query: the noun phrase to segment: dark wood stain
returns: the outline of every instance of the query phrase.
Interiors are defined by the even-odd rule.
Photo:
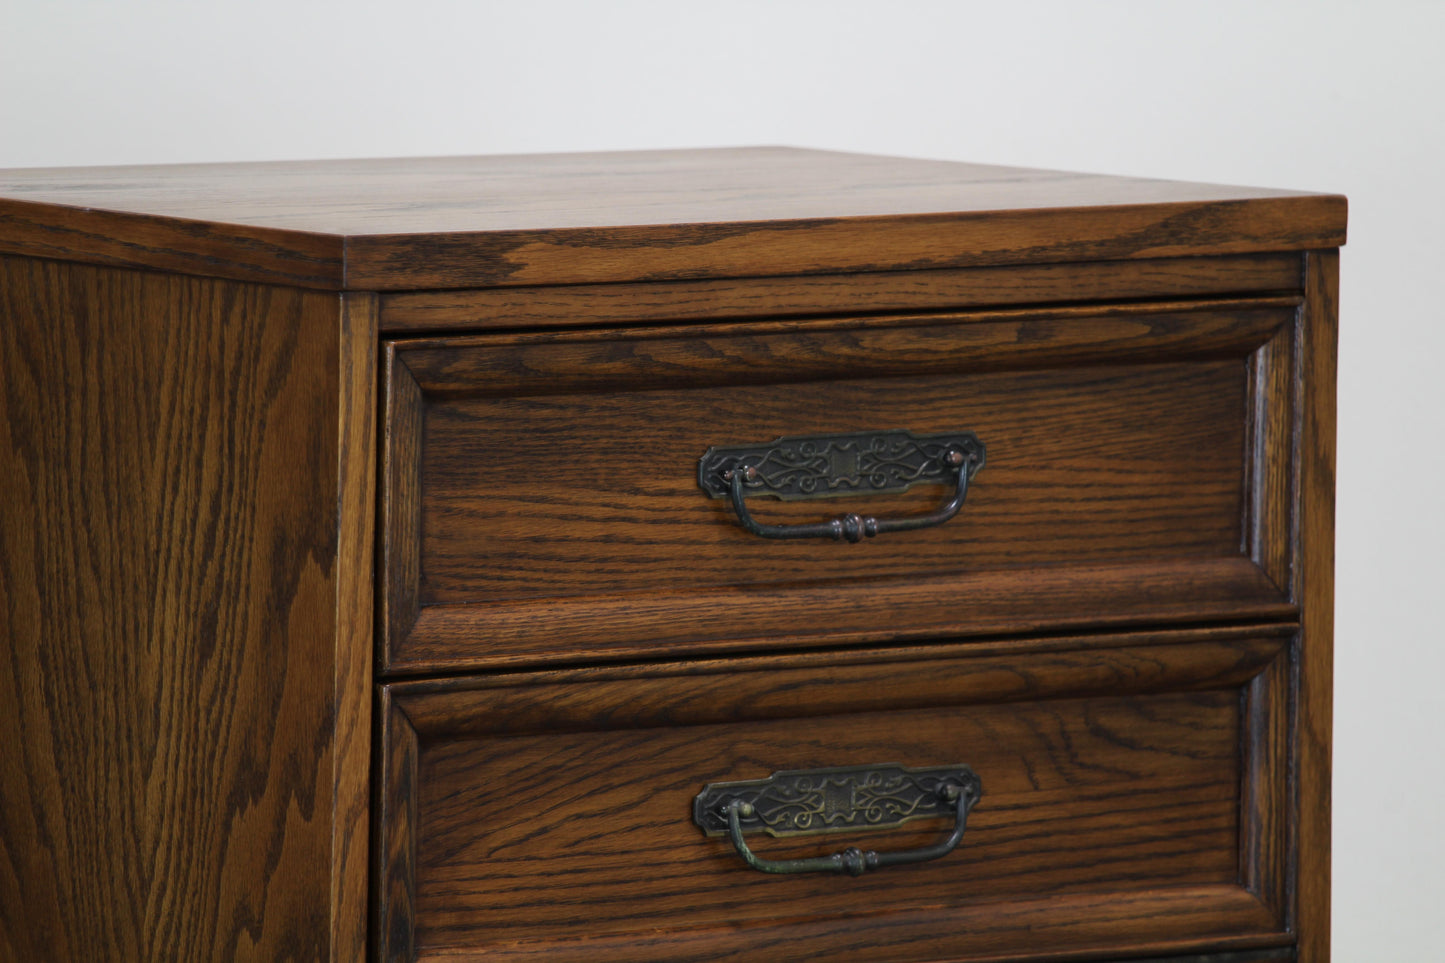
[[[1295,736],[1299,763],[1296,790],[1296,894],[1301,960],[1329,959],[1330,919],[1332,732],[1334,593],[1334,526],[1336,438],[1336,377],[1338,362],[1338,252],[1324,251],[1309,254],[1306,283],[1309,300],[1300,320],[1302,346],[1297,386],[1302,401],[1296,426],[1300,476],[1301,503],[1296,532],[1300,563],[1294,568],[1295,590],[1301,604],[1302,653],[1298,665],[1298,718]]]
[[[883,271],[1294,251],[1337,246],[1344,242],[1345,202],[1337,196],[780,148],[567,155],[104,168],[86,170],[11,170],[0,174],[0,251],[331,289],[394,290],[615,282]]]
[[[588,332],[396,342],[389,354],[393,445],[386,551],[389,670],[412,671],[542,654],[560,644],[585,644],[595,655],[636,635],[650,607],[675,602],[687,638],[697,640],[715,624],[732,639],[822,630],[803,599],[768,612],[768,595],[830,585],[850,629],[919,625],[919,614],[902,619],[889,595],[952,577],[951,631],[998,631],[999,608],[970,626],[983,572],[1002,580],[981,593],[999,601],[1031,572],[1045,583],[1067,564],[1077,585],[1127,565],[1136,589],[1113,597],[1103,585],[1087,610],[1093,619],[1134,618],[1148,569],[1251,556],[1279,568],[1288,522],[1277,502],[1288,475],[1289,440],[1252,424],[1260,418],[1287,419],[1291,405],[1259,390],[1260,377],[1277,384],[1296,304],[1286,299],[1276,308],[1253,302],[1204,308],[1027,311],[644,331],[627,338]],[[767,441],[776,437],[900,427],[921,432],[975,430],[991,452],[960,517],[940,528],[856,544],[759,540],[738,528],[725,501],[707,499],[696,487],[696,461],[710,445]],[[926,512],[942,499],[935,485],[898,496],[784,503],[758,499],[756,513],[769,520],[806,520],[853,510],[888,516]],[[1037,591],[1015,596],[1019,614],[1041,617]],[[655,643],[678,641],[678,632],[652,627]],[[465,639],[469,630],[490,638],[484,651]],[[522,605],[545,599],[552,619]],[[1109,598],[1129,599],[1125,611],[1107,611]]]
[[[740,279],[398,292],[381,297],[381,328],[388,333],[530,327],[563,327],[745,318],[774,319],[799,316],[950,309],[1023,304],[1291,293],[1301,291],[1302,263],[1300,254],[1242,256],[839,274]]]
[[[0,257],[0,355],[4,435],[0,562],[7,671],[0,674],[0,712],[16,739],[5,753],[0,809],[0,956],[9,959],[315,959],[359,951],[354,926],[332,913],[361,914],[366,860],[344,837],[364,824],[369,728],[362,698],[370,619],[337,627],[339,595],[367,585],[369,526],[338,531],[338,492],[357,505],[369,497],[354,470],[372,457],[365,438],[338,439],[340,354],[375,339],[371,323],[342,337],[334,295]]]
[[[1075,653],[1051,644],[1014,643],[1005,657],[969,646],[855,655],[850,665],[829,656],[613,670],[610,677],[560,671],[471,688],[467,683],[389,685],[387,702],[408,719],[410,736],[395,742],[392,796],[411,807],[414,863],[402,862],[394,887],[408,886],[417,958],[457,946],[510,958],[542,933],[560,958],[582,958],[625,933],[638,959],[730,958],[719,929],[742,930],[783,959],[802,959],[858,939],[889,957],[921,951],[914,941],[893,947],[890,918],[930,907],[948,932],[1000,909],[999,899],[1036,903],[1030,933],[986,926],[951,958],[990,959],[1000,950],[1077,951],[1108,930],[1115,948],[1152,945],[1153,934],[1111,917],[1079,915],[1080,904],[1104,894],[1149,901],[1165,887],[1197,891],[1191,910],[1243,925],[1231,896],[1244,861],[1265,858],[1240,847],[1256,822],[1283,819],[1276,811],[1240,807],[1241,766],[1261,785],[1284,785],[1283,756],[1255,754],[1257,717],[1241,710],[1241,685],[1282,663],[1282,639],[1236,632],[1114,638]],[[986,785],[963,848],[946,860],[858,880],[826,876],[772,878],[747,870],[722,840],[705,839],[685,817],[692,796],[708,781],[754,777],[774,770],[890,760],[913,764],[946,759],[973,764]],[[939,826],[913,823],[885,835],[765,842],[771,854],[792,855],[845,845],[907,847],[935,839]],[[795,925],[814,916],[833,916],[839,932],[814,944],[793,939]],[[1278,932],[1279,920],[1256,929],[1256,939]]]
[[[733,961],[821,959],[1182,963],[1324,963],[1329,959],[1333,525],[1338,268],[1347,205],[1339,196],[775,148],[0,172],[0,693],[0,959]],[[763,542],[696,489],[696,461],[706,447],[802,434],[892,428],[977,431],[990,451],[962,513],[943,527],[854,544]],[[862,877],[764,877],[691,824],[691,797],[707,782],[866,762],[975,765],[986,787],[961,849],[945,859]],[[943,498],[937,485],[892,498],[752,504],[768,521],[928,510]],[[947,829],[939,819],[876,834],[757,842],[769,856],[924,845]]]

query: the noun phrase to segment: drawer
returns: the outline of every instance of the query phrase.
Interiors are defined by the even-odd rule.
[[[864,953],[870,960],[997,960],[1070,954],[1131,955],[1237,950],[1288,945],[1290,633],[1285,626],[792,655],[393,683],[384,687],[376,935],[384,959],[799,960]],[[854,847],[888,853],[935,846],[953,831],[956,810],[919,803],[931,790],[922,776],[897,771],[964,764],[983,787],[956,849],[936,859],[863,872],[774,875],[748,868],[727,836],[707,835],[695,822],[694,798],[711,786],[703,821],[731,782],[774,779],[775,792],[747,789],[780,827],[787,808],[868,828],[793,837],[745,833],[744,842],[763,859],[808,858]],[[882,797],[900,812],[926,814],[885,829],[871,828],[864,810]],[[849,802],[823,796],[843,785]]]
[[[1297,299],[1128,306],[392,341],[387,346],[382,592],[385,671],[416,674],[558,660],[661,657],[772,646],[785,633],[799,646],[1054,630],[1073,627],[1294,617],[1288,584],[1292,415],[1291,362]],[[902,431],[924,439],[970,432],[987,452],[956,517],[936,527],[849,541],[764,539],[742,529],[729,499],[699,486],[699,460],[717,446],[765,446],[776,439]],[[801,524],[855,512],[887,519],[929,514],[950,498],[956,477],[944,473],[900,492],[821,500],[747,497],[743,504],[761,524]]]

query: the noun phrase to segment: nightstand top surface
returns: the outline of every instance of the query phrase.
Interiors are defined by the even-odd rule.
[[[1331,247],[1343,242],[1344,200],[1331,195],[774,147],[604,153],[0,170],[0,251],[327,288],[380,289],[567,283],[895,269]]]

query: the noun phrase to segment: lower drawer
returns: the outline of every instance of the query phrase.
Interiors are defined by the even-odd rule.
[[[1288,628],[1270,627],[744,659],[393,684],[383,687],[383,777],[378,819],[377,943],[384,959],[801,960],[837,953],[875,960],[991,960],[1236,950],[1289,944]],[[707,836],[694,821],[694,799],[708,784],[763,779],[772,772],[884,765],[915,768],[968,764],[983,784],[958,848],[938,859],[850,875],[818,872],[774,876],[748,867],[726,834]],[[744,843],[765,859],[805,858],[853,847],[884,852],[934,847],[953,830],[954,808],[929,804],[924,815],[887,828],[777,838],[747,833]],[[848,806],[821,788],[809,804],[835,825]],[[856,802],[858,773],[844,789]]]

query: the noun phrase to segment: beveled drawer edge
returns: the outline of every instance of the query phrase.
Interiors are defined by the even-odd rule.
[[[1120,963],[1292,963],[1296,958],[1290,935],[1266,932],[1248,936],[1219,935],[1221,931],[1269,930],[1273,917],[1256,899],[1236,888],[1221,885],[1163,889],[1130,898],[1115,893],[1093,898],[1071,897],[1078,914],[1127,909],[1135,919],[1129,934],[1151,938],[1138,949],[1153,956],[1116,961]],[[747,958],[756,925],[671,933],[641,933],[581,939],[518,942],[475,949],[442,946],[410,957],[385,957],[431,963],[678,963],[715,959],[733,961]],[[890,948],[908,950],[933,963],[963,960],[972,963],[1051,963],[1112,961],[1105,954],[1118,951],[1118,935],[1099,931],[1091,945],[1040,954],[1005,951],[957,953],[957,947],[987,947],[998,942],[992,931],[1004,920],[1029,929],[1044,940],[1063,927],[1047,925],[1048,900],[997,905],[982,904],[963,911],[935,910],[889,916],[896,929]],[[861,912],[844,927],[838,920],[800,921],[789,927],[785,944],[804,943],[817,949],[820,958],[846,959],[858,950],[855,931],[870,920]],[[1212,903],[1212,911],[1187,910],[1190,903]],[[1196,931],[1185,938],[1170,934],[1191,927]],[[920,930],[928,935],[905,937]]]
[[[1238,626],[1003,640],[987,643],[958,643],[706,659],[690,659],[587,668],[563,668],[379,682],[387,702],[405,714],[412,726],[423,732],[454,731],[458,717],[503,697],[498,692],[546,691],[548,708],[531,723],[512,706],[509,715],[488,716],[511,733],[574,730],[585,725],[565,721],[568,713],[594,709],[609,693],[627,690],[677,700],[669,709],[668,721],[686,725],[798,714],[793,698],[774,703],[750,702],[738,694],[739,688],[780,687],[788,680],[801,684],[825,671],[841,691],[845,680],[863,679],[891,672],[923,677],[915,694],[921,704],[987,704],[1166,690],[1190,690],[1241,684],[1280,656],[1299,629],[1294,624],[1256,624]],[[690,686],[721,675],[740,680],[704,704],[688,694],[670,695],[667,687],[679,679],[692,679]],[[816,703],[817,712],[864,711],[866,703],[891,701],[859,684],[858,692],[835,704]],[[927,666],[952,666],[972,680],[965,685],[956,678],[947,685],[929,678]],[[1121,674],[1102,665],[1102,652],[1136,666],[1133,674]],[[627,711],[631,700],[617,696],[616,710]],[[1022,677],[1020,665],[1033,666],[1035,670]],[[620,717],[608,721],[626,728]]]
[[[749,588],[707,587],[690,591],[563,597],[540,604],[530,601],[420,606],[412,622],[384,642],[382,674],[386,677],[594,661],[609,661],[922,640],[1123,629],[1143,625],[1191,625],[1295,620],[1299,609],[1252,560],[1242,558],[1162,559],[1112,565],[1060,566],[914,578],[900,577]],[[1192,586],[1188,594],[1177,592],[1180,584]]]
[[[1269,640],[1267,658],[1300,628],[1294,622],[1264,622],[1210,626],[1141,628],[1076,634],[1026,636],[888,646],[850,647],[703,657],[659,658],[644,661],[584,666],[539,667],[513,671],[378,680],[394,698],[437,693],[505,689],[540,684],[589,684],[640,679],[673,678],[739,673],[771,673],[790,668],[809,671],[828,668],[962,659],[981,660],[1006,660],[1052,653],[1085,653],[1097,650],[1126,648],[1142,651],[1154,646],[1213,643],[1230,644],[1245,640]]]
[[[472,377],[486,364],[470,358],[445,366],[423,356],[438,349],[461,353],[474,348],[516,348],[594,342],[666,341],[734,336],[753,338],[813,332],[933,328],[1042,322],[1094,321],[1197,316],[1207,320],[1249,312],[1294,311],[1303,304],[1303,296],[1289,292],[1242,296],[965,308],[931,312],[905,310],[874,314],[845,310],[814,317],[717,320],[702,324],[665,324],[624,327],[591,324],[563,330],[516,330],[442,333],[427,335],[405,333],[383,338],[383,351],[399,354],[425,392],[449,393],[492,392],[486,383],[463,384],[460,378]],[[1264,319],[1255,324],[1216,331],[1207,326],[1166,346],[1154,345],[1157,356],[1182,359],[1235,347],[1246,351],[1264,342],[1280,325]],[[1098,339],[1086,345],[1089,358],[1118,352],[1118,344]],[[1019,357],[1026,358],[1046,344],[1016,346]],[[974,340],[966,346],[972,355],[985,346]],[[513,377],[503,391],[510,393],[519,381]],[[910,371],[920,370],[920,361],[911,358]],[[1132,332],[1121,337],[1133,340],[1139,333]],[[523,373],[523,377],[535,380],[535,374]]]
[[[455,633],[507,635],[513,622],[508,603],[422,606],[420,595],[420,433],[426,392],[451,393],[483,383],[489,391],[512,392],[522,388],[489,363],[489,347],[513,345],[532,350],[577,341],[611,340],[616,332],[575,331],[521,336],[488,335],[384,342],[385,410],[383,476],[379,662],[393,671],[447,671],[456,666],[430,659],[425,647],[443,643]],[[941,317],[833,318],[818,322],[624,332],[627,337],[665,340],[709,333],[771,332],[785,335],[804,326],[835,330],[855,324],[869,326],[933,326],[1026,320],[1155,317],[1177,314],[1194,318],[1202,327],[1170,340],[1166,348],[1145,336],[1154,358],[1188,357],[1190,351],[1253,350],[1263,359],[1249,362],[1264,376],[1259,390],[1268,392],[1267,404],[1255,404],[1251,414],[1252,454],[1255,459],[1285,443],[1277,429],[1286,422],[1265,417],[1274,406],[1289,402],[1290,377],[1287,349],[1300,298],[1284,297],[1196,304],[1186,303],[1117,305],[1047,311],[1014,310]],[[1260,533],[1287,522],[1289,471],[1270,471],[1251,479],[1251,498],[1257,490],[1279,493],[1273,499],[1254,499],[1244,524],[1248,533],[1242,549],[1266,563],[1266,580],[1281,585],[1288,562],[1289,543],[1283,532]],[[615,600],[600,598],[546,603],[579,619],[597,619]],[[1247,607],[1234,614],[1206,608],[1198,618],[1293,618],[1292,609]],[[1088,356],[1107,356],[1122,349],[1109,338],[1087,344]],[[984,631],[1040,630],[1057,623],[1043,619]],[[1032,355],[1042,347],[1032,339],[1020,349],[1007,344],[1004,350]],[[651,653],[619,649],[605,657],[648,657]],[[1250,312],[1244,324],[1229,323],[1230,311]],[[480,661],[466,661],[467,668],[487,664],[497,655],[492,650]],[[647,599],[632,595],[623,604],[651,604]],[[497,658],[495,665],[518,660],[515,653]],[[536,611],[536,603],[525,603],[529,620]],[[542,379],[548,390],[556,388],[557,379]],[[1121,619],[1126,623],[1147,618],[1139,614]],[[776,624],[758,631],[777,632]]]
[[[911,708],[1207,690],[1244,686],[1243,720],[1247,725],[1241,830],[1244,837],[1268,837],[1270,844],[1244,847],[1241,884],[1214,884],[959,906],[915,914],[885,913],[890,933],[927,933],[920,941],[938,958],[944,933],[968,933],[972,945],[1003,939],[1019,927],[1056,942],[1052,959],[1107,952],[1123,932],[1145,939],[1138,951],[1158,953],[1289,944],[1286,827],[1294,802],[1278,785],[1288,778],[1292,741],[1285,725],[1290,709],[1293,626],[1257,626],[1222,629],[1148,633],[1080,640],[1038,640],[1016,643],[1008,653],[979,651],[969,646],[786,657],[548,672],[381,685],[380,763],[386,775],[380,789],[376,907],[383,959],[466,959],[466,951],[418,954],[412,942],[411,913],[415,888],[416,768],[424,739],[479,738],[656,726],[682,726],[871,711],[898,704],[902,688]],[[765,925],[760,923],[720,930],[617,934],[597,938],[486,946],[487,959],[680,960],[743,952]],[[827,940],[845,927],[834,921],[784,923],[787,940]],[[1019,959],[1016,952],[970,953],[970,962]],[[795,693],[806,683],[819,704],[801,712]],[[1000,701],[998,691],[1006,676],[1022,685]],[[861,930],[871,925],[865,912],[848,921]],[[721,675],[712,686],[698,675]],[[830,660],[835,671],[818,672]]]

